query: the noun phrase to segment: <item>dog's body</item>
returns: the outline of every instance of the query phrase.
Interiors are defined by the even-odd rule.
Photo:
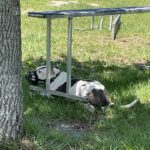
[[[97,81],[83,80],[77,79],[73,77],[72,76],[71,83],[70,94],[75,96],[79,96],[85,98],[90,104],[100,106],[98,107],[104,106],[108,106],[113,105],[113,104],[110,99],[109,99],[105,88],[104,85],[103,85]],[[67,77],[67,73],[55,67],[50,70],[50,76],[51,90],[62,92],[66,93],[66,87]],[[45,84],[46,78],[46,66],[43,66],[36,68],[36,70],[29,73],[26,78],[27,78],[30,83],[33,84],[38,85],[40,81],[44,82]]]

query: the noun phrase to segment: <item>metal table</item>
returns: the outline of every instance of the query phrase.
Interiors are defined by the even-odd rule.
[[[113,8],[102,8],[92,9],[72,10],[68,10],[54,11],[34,12],[30,12],[27,14],[31,17],[42,18],[47,19],[47,39],[46,58],[46,64],[47,68],[46,73],[46,89],[42,89],[38,87],[31,87],[32,90],[38,91],[43,93],[47,95],[55,95],[65,97],[70,99],[75,100],[85,101],[85,99],[80,97],[74,96],[69,94],[69,90],[71,86],[71,78],[72,52],[72,22],[74,17],[94,16],[116,15],[121,14],[125,14],[144,13],[150,13],[150,6],[144,6],[142,7],[133,7]],[[52,19],[56,19],[58,18],[68,18],[68,38],[67,57],[67,82],[66,93],[59,92],[55,91],[52,91],[50,85],[50,69],[49,69],[51,66],[50,59],[51,61],[51,23]]]

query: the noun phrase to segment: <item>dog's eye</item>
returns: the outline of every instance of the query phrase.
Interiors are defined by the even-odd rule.
[[[41,73],[41,71],[37,71],[40,73]]]

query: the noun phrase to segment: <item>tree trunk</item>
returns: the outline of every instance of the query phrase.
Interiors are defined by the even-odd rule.
[[[20,4],[19,0],[0,0],[0,140],[5,139],[14,139],[18,138],[22,131],[22,125],[23,119],[22,114],[22,99],[23,101],[22,94],[21,72],[21,33]]]

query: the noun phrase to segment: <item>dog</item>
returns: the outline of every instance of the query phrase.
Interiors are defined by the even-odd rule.
[[[71,83],[70,94],[75,96],[79,96],[85,99],[87,103],[89,103],[94,106],[98,106],[99,108],[109,106],[115,105],[114,104],[110,99],[108,95],[108,93],[104,85],[97,81],[91,80],[82,80],[72,77],[71,79]],[[54,68],[50,69],[50,78],[51,90],[62,92],[66,93],[66,87],[67,77],[67,73],[63,71],[56,67],[52,67]],[[34,85],[38,85],[38,84],[42,83],[46,84],[46,66],[39,66],[41,67],[37,67],[34,71],[29,71],[27,75],[26,74],[26,78],[29,82],[30,83]]]

